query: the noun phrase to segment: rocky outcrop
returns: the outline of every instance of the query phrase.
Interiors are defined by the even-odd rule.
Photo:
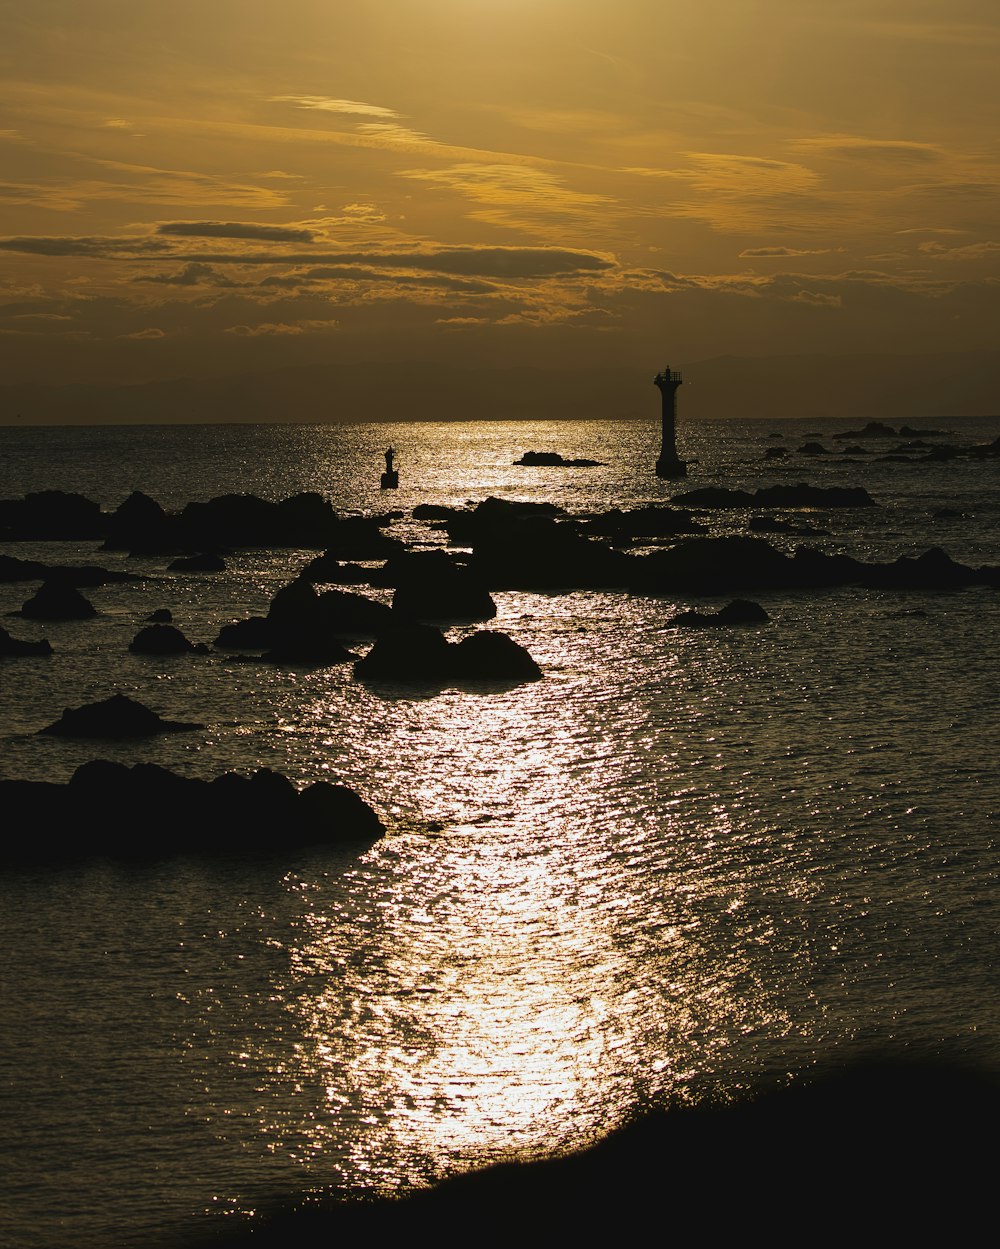
[[[91,602],[73,586],[61,579],[44,581],[35,594],[22,605],[19,613],[27,618],[51,621],[85,619],[95,616],[97,613]]]
[[[392,603],[393,612],[398,616],[424,621],[447,620],[487,620],[496,616],[496,605],[481,578],[442,550],[408,553],[395,557],[386,564],[380,575],[382,583],[395,587]]]
[[[346,846],[367,845],[381,837],[386,829],[372,808],[348,787],[320,780],[300,790],[283,775],[262,768],[249,776],[227,773],[208,781],[184,777],[152,764],[126,765],[97,760],[79,767],[67,784],[15,781],[0,782],[0,806],[6,817],[0,841],[0,862],[62,861],[97,855],[130,859],[160,858],[175,854],[282,854],[294,847],[319,845]],[[28,825],[52,830],[51,837],[25,837],[22,830]]]
[[[480,630],[456,644],[449,643],[440,630],[425,624],[400,624],[379,638],[366,656],[355,664],[355,676],[366,681],[438,685],[473,681],[516,683],[539,679],[543,674],[528,652],[504,633]]]
[[[585,458],[571,459],[564,458],[561,454],[554,452],[528,451],[523,454],[520,459],[513,461],[515,466],[545,467],[591,467],[602,466],[602,462]]]
[[[4,628],[0,625],[0,658],[14,658],[40,656],[46,656],[52,654],[53,650],[49,642],[45,639],[31,641],[15,638]]]
[[[27,494],[18,500],[0,500],[0,540],[88,540],[102,538],[105,524],[99,505],[79,494],[57,490],[49,490]]]
[[[812,548],[800,547],[790,556],[775,549],[763,538],[742,537],[692,538],[664,551],[655,552],[637,561],[632,588],[638,592],[667,594],[679,591],[716,594],[755,589],[809,589],[846,585],[883,589],[951,590],[974,584],[1000,585],[1000,567],[972,568],[957,563],[936,547],[918,557],[902,557],[891,563],[867,563],[842,554],[829,555]]]
[[[192,644],[180,630],[170,624],[162,623],[154,623],[140,630],[133,639],[128,648],[131,653],[155,656],[190,654],[204,654],[208,652],[208,648],[201,644]]]
[[[342,644],[342,639],[375,636],[391,625],[393,619],[391,609],[364,596],[338,590],[328,590],[318,594],[308,581],[300,577],[280,589],[273,598],[266,617],[268,660],[279,663],[327,664],[356,659]]]
[[[203,724],[166,720],[142,704],[124,695],[116,694],[107,699],[77,708],[66,708],[59,720],[38,732],[55,736],[93,738],[138,738],[164,733],[195,730],[205,728]]]
[[[770,623],[770,617],[764,608],[752,601],[739,599],[732,601],[716,613],[707,613],[691,610],[680,613],[668,621],[669,625],[691,628],[711,628],[741,626],[754,626]]]

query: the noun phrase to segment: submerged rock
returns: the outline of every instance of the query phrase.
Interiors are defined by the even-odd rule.
[[[59,720],[38,732],[58,736],[108,738],[134,738],[169,732],[187,731],[205,728],[203,724],[167,720],[141,703],[121,694],[116,694],[107,699],[75,708],[66,708]]]

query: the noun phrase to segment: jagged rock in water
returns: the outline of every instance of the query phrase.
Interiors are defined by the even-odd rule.
[[[20,614],[28,618],[53,621],[58,620],[87,619],[96,615],[96,609],[75,587],[60,579],[44,581],[34,596],[23,604]]]
[[[46,656],[54,653],[50,644],[46,639],[31,641],[15,638],[4,628],[0,625],[0,657],[11,658],[41,656]]]
[[[116,694],[107,699],[75,708],[66,708],[59,720],[38,731],[43,734],[58,736],[98,738],[134,738],[169,732],[187,731],[205,728],[203,724],[166,720],[142,704],[124,695]]]

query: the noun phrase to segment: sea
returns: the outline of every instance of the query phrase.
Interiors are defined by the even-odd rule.
[[[514,688],[370,688],[349,667],[285,668],[213,654],[151,659],[126,649],[150,611],[166,607],[189,639],[211,643],[223,623],[260,613],[316,550],[238,550],[223,573],[167,573],[167,560],[100,551],[97,542],[4,542],[0,552],[55,563],[97,563],[143,574],[138,580],[85,591],[100,613],[93,620],[39,624],[14,615],[35,585],[0,584],[0,614],[15,637],[49,637],[52,657],[0,661],[0,777],[64,781],[89,758],[155,763],[200,779],[267,766],[301,786],[321,778],[350,785],[377,811],[388,831],[370,849],[287,848],[267,857],[170,855],[121,862],[95,857],[5,870],[0,881],[0,1240],[9,1249],[186,1245],[316,1194],[398,1195],[472,1167],[578,1149],[648,1108],[735,1100],[871,1056],[969,1063],[1000,1074],[1000,669],[996,663],[1000,594],[987,586],[936,592],[845,588],[755,593],[772,620],[761,628],[677,629],[673,615],[720,601],[611,591],[495,592],[498,628],[528,649],[545,676]],[[695,486],[863,485],[879,507],[777,512],[813,535],[774,534],[769,541],[886,561],[939,547],[964,564],[1000,564],[1000,460],[887,454],[908,438],[836,439],[864,422],[736,420],[679,424],[678,451],[691,465],[686,482],[657,479],[658,423],[642,421],[0,428],[0,499],[49,488],[80,492],[111,510],[137,489],[171,509],[233,491],[277,499],[317,490],[345,514],[395,514],[386,531],[419,548],[444,544],[445,534],[412,516],[417,504],[466,506],[490,497],[556,503],[573,516],[663,503]],[[64,710],[120,692],[203,730],[124,744],[37,735]],[[1000,435],[1000,419],[939,418],[926,442],[986,443]],[[6,812],[4,837],[87,840],[88,826],[48,829]],[[600,461],[589,468],[515,466],[527,449]],[[711,533],[746,533],[749,511],[706,512]],[[400,489],[380,491],[382,452],[396,448]],[[140,845],[149,812],[129,812]]]

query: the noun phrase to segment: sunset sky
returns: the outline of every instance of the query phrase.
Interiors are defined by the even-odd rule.
[[[294,366],[344,364],[637,369],[651,395],[650,370],[726,356],[913,354],[994,349],[1000,340],[1000,89],[1000,8],[991,0],[533,0],[0,0],[0,251],[0,348],[4,383],[125,383],[215,377]]]

